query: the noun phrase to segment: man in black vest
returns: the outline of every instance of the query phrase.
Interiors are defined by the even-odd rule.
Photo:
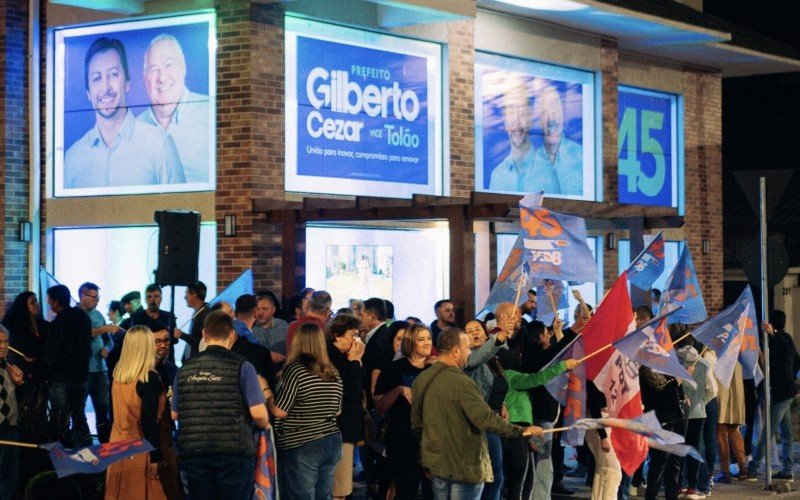
[[[229,350],[236,338],[232,317],[221,311],[215,311],[206,316],[202,335],[208,347],[188,360],[179,371],[173,389],[172,418],[179,423],[178,441],[179,453],[187,474],[190,495],[194,498],[250,498],[253,492],[256,448],[253,433],[255,426],[265,429],[270,425],[264,397],[253,365]]]

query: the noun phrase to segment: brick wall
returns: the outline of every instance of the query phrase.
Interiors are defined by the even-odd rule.
[[[29,151],[27,123],[28,100],[27,83],[27,2],[23,0],[6,0],[0,4],[0,101],[0,205],[0,215],[3,221],[3,230],[0,234],[0,244],[3,254],[3,262],[0,266],[0,307],[4,308],[18,293],[27,289],[28,243],[18,242],[18,222],[28,219]]]
[[[450,70],[449,86],[450,154],[450,169],[451,197],[467,197],[474,188],[474,168],[475,164],[474,151],[474,62],[475,58],[474,39],[474,23],[470,21],[448,23],[448,62]]]
[[[685,218],[684,233],[689,245],[697,272],[706,306],[710,315],[720,311],[723,305],[722,199],[721,112],[721,78],[719,74],[706,73],[691,69],[684,69],[684,104]],[[702,255],[702,239],[709,239],[710,249],[709,255]]]
[[[603,101],[602,106],[602,157],[603,172],[602,176],[603,196],[604,201],[614,202],[618,201],[618,157],[617,152],[618,130],[618,85],[619,55],[618,44],[611,40],[602,40],[601,59],[601,88]],[[603,260],[603,274],[604,289],[609,289],[618,276],[618,267],[619,253],[617,249],[610,250],[606,248],[604,241]],[[617,232],[617,242],[620,238],[621,234]]]
[[[251,4],[248,0],[220,0],[216,2],[218,39],[217,74],[217,185],[216,200],[218,284],[224,287],[246,268],[253,267],[256,288],[268,287],[280,294],[280,228],[266,224],[251,213],[251,198],[268,196],[282,199],[284,182],[283,131],[283,11],[279,6]],[[237,218],[237,237],[224,237],[224,218],[225,214],[235,214]]]

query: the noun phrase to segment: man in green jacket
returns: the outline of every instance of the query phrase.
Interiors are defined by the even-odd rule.
[[[536,426],[520,427],[509,423],[498,415],[488,406],[476,384],[461,370],[466,366],[470,351],[468,338],[464,332],[457,328],[445,328],[437,339],[438,360],[432,367],[418,376],[412,387],[412,407],[411,416],[412,430],[421,431],[421,453],[422,465],[432,477],[435,498],[448,498],[479,499],[484,482],[492,482],[493,478],[486,440],[485,431],[508,437],[542,436],[542,429]]]

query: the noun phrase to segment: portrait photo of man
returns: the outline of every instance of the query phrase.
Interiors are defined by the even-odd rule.
[[[505,91],[501,98],[504,129],[508,133],[509,153],[492,171],[489,186],[490,190],[517,192],[533,192],[558,193],[558,180],[551,166],[546,163],[537,163],[535,148],[531,140],[531,131],[533,124],[533,115],[531,107],[529,90],[524,79],[512,77],[505,82]]]
[[[541,127],[543,143],[536,151],[535,161],[553,170],[557,177],[557,188],[552,193],[571,195],[580,195],[583,191],[583,149],[581,145],[567,138],[564,134],[565,116],[561,97],[557,89],[552,86],[548,86],[537,95],[535,106],[535,113]],[[536,186],[533,182],[528,188],[528,192],[536,192]]]
[[[177,148],[187,183],[209,183],[209,143],[207,139],[209,128],[209,96],[191,92],[186,85],[187,66],[183,50],[178,40],[170,34],[162,33],[151,40],[144,55],[143,78],[149,105],[136,119],[140,122],[151,126],[165,133],[172,138]]]
[[[84,60],[84,79],[87,98],[94,112],[95,123],[93,127],[69,147],[64,157],[64,188],[81,188],[169,184],[186,182],[178,152],[172,139],[162,132],[137,121],[127,102],[127,97],[131,87],[131,82],[125,48],[120,40],[102,37],[93,42],[86,53]]]

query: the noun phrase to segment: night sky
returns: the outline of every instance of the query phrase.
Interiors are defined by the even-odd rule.
[[[727,246],[757,236],[757,216],[750,204],[742,201],[744,194],[732,172],[741,171],[787,169],[800,170],[800,73],[723,79],[723,146],[724,232]],[[800,2],[793,0],[705,0],[704,7],[706,13],[755,31],[772,39],[800,51]],[[800,265],[800,237],[797,230],[800,225],[800,176],[796,171],[783,187],[783,195],[779,196],[777,183],[768,181],[768,198],[776,207],[768,221],[769,232],[783,240],[789,252],[791,265]],[[740,256],[726,251],[726,267],[738,267]]]

